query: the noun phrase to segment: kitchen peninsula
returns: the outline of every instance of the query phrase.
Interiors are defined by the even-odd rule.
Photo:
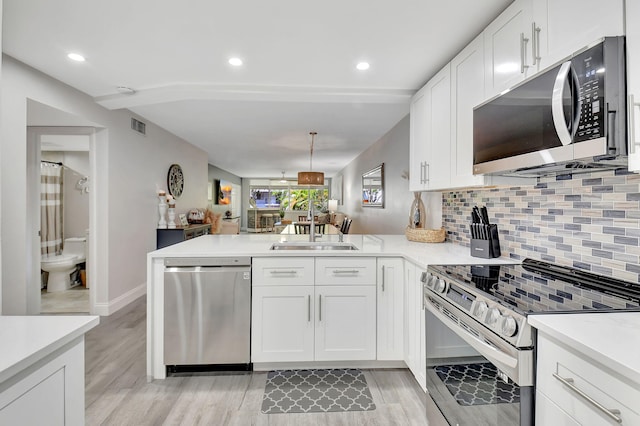
[[[252,258],[253,315],[254,319],[251,343],[253,369],[266,369],[274,366],[287,367],[346,364],[355,366],[382,367],[403,365],[403,337],[407,332],[405,313],[415,310],[413,317],[419,323],[422,295],[421,271],[431,264],[495,264],[514,263],[506,259],[484,259],[471,257],[467,247],[450,243],[428,244],[407,241],[405,235],[344,235],[344,244],[353,246],[356,250],[271,250],[273,243],[309,241],[307,235],[244,234],[240,235],[212,235],[204,236],[149,253],[147,259],[147,379],[165,379],[166,367],[164,360],[164,286],[165,258],[227,258],[243,256]],[[280,291],[295,291],[303,289],[310,295],[299,295],[300,309],[304,309],[304,327],[311,328],[311,338],[304,337],[295,341],[303,340],[311,346],[286,352],[274,350],[262,339],[272,334],[264,323],[264,314],[257,323],[257,296],[278,287]],[[353,335],[360,337],[361,331],[368,336],[362,340],[363,347],[352,350],[329,350],[319,347],[318,333],[334,332],[333,339],[324,338],[324,341],[345,342],[347,329],[322,330],[315,324],[316,333],[315,348],[313,343],[314,323],[317,314],[324,327],[332,321],[322,319],[323,311],[332,308],[322,305],[330,293],[353,309],[334,319],[347,325],[356,311],[364,316],[359,320],[363,328],[351,330]],[[338,235],[323,235],[320,244],[340,244]],[[287,326],[291,323],[278,318],[274,323]],[[323,299],[316,305],[313,294]],[[344,295],[337,294],[348,290],[355,292]],[[257,331],[257,324],[263,329],[264,335]],[[419,349],[421,345],[419,341],[414,346]],[[384,321],[375,320],[384,316]]]

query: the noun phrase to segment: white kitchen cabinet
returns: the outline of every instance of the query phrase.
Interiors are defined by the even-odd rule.
[[[251,333],[252,349],[251,359],[253,363],[268,362],[342,361],[353,360],[376,360],[376,259],[372,257],[257,257],[253,258],[252,325]]]
[[[315,361],[374,360],[376,359],[376,301],[375,286],[359,286],[355,285],[331,286],[316,286],[317,311],[315,333]]]
[[[491,98],[508,89],[525,79],[553,65],[564,58],[605,36],[616,36],[624,34],[623,15],[623,0],[604,1],[600,0],[517,0],[483,31],[485,50],[485,99]]]
[[[273,285],[314,285],[315,276],[314,257],[272,257],[270,258],[254,258],[252,262],[252,286]]]
[[[376,259],[373,257],[318,257],[315,262],[315,285],[375,285],[376,281]]]
[[[422,273],[427,271],[405,260],[405,281],[404,304],[405,317],[404,330],[404,358],[405,362],[421,387],[426,391],[426,371],[425,312],[422,301],[422,284],[420,280]]]
[[[535,420],[537,425],[571,426],[580,426],[580,424],[571,417],[556,404],[540,391],[536,391],[535,397],[536,413],[536,418]]]
[[[301,286],[254,286],[252,297],[252,327],[251,332],[252,352],[251,356],[252,362],[309,361],[314,360],[314,341],[315,315],[314,286],[299,285]]]
[[[0,384],[0,425],[80,425],[84,423],[84,337],[80,337],[40,360],[34,356],[35,360],[27,359],[22,362],[27,365],[24,370]]]
[[[453,123],[451,130],[451,187],[479,186],[485,184],[485,177],[481,175],[473,175],[473,108],[482,102],[484,98],[484,53],[483,34],[475,39],[451,61],[451,115]]]
[[[427,146],[427,134],[428,130],[427,123],[427,87],[423,87],[412,97],[410,105],[410,177],[409,181],[410,191],[422,191],[427,189],[426,172],[426,167],[428,155]]]
[[[483,31],[485,56],[485,99],[490,98],[518,83],[534,73],[531,60],[531,16],[532,0],[516,0]]]
[[[448,63],[444,68],[435,75],[414,97],[411,104],[410,129],[410,148],[411,156],[410,191],[436,190],[450,187],[450,134],[451,128],[450,95],[450,67]]]
[[[541,70],[553,65],[574,52],[579,50],[605,36],[615,36],[624,35],[624,23],[623,0],[565,0],[561,1],[551,0],[532,0],[532,16],[530,25],[539,28],[537,40],[529,45],[532,49],[537,47],[540,60],[536,65],[536,70]],[[531,50],[531,57],[533,57],[533,50]]]
[[[404,260],[400,258],[378,258],[377,267],[377,360],[404,360]]]
[[[544,401],[536,406],[536,425],[559,424],[572,424],[571,420],[578,424],[591,425],[636,425],[640,424],[640,414],[638,410],[638,401],[640,401],[640,386],[615,371],[542,332],[538,332],[537,345],[537,360],[536,391],[554,403],[554,406]],[[620,418],[617,422],[614,417]]]
[[[625,19],[626,25],[627,78],[629,126],[628,146],[629,150],[629,158],[628,166],[630,171],[640,172],[640,19],[640,2],[636,0],[627,0],[625,5],[626,13]]]

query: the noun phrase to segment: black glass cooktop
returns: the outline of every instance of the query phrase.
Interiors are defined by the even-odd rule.
[[[526,258],[521,265],[440,265],[431,267],[449,276],[453,282],[480,290],[488,294],[501,303],[522,314],[541,313],[550,313],[603,310],[640,310],[640,284],[623,281],[590,273],[580,270],[546,263]]]

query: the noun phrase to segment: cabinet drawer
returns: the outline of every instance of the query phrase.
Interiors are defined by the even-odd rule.
[[[538,334],[538,359],[537,390],[556,403],[558,407],[581,424],[600,425],[618,424],[627,425],[635,425],[640,424],[640,408],[637,403],[640,399],[640,390],[638,384],[634,384],[598,363],[576,353],[550,339],[542,334]],[[601,409],[597,408],[596,403],[601,405],[605,409],[614,412],[622,421],[617,423]],[[594,401],[589,403],[588,398]]]
[[[252,286],[269,285],[314,285],[314,258],[296,257],[293,258],[289,257],[271,257],[267,258],[253,258],[252,263]]]
[[[324,257],[322,258],[316,258],[316,268],[315,272],[316,276],[316,285],[376,285],[376,258],[368,258],[346,257],[342,258]]]

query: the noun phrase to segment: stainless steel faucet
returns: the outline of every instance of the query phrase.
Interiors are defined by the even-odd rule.
[[[309,202],[310,222],[309,241],[311,242],[316,242],[315,226],[313,208],[313,203],[311,197],[311,191],[309,191]]]

